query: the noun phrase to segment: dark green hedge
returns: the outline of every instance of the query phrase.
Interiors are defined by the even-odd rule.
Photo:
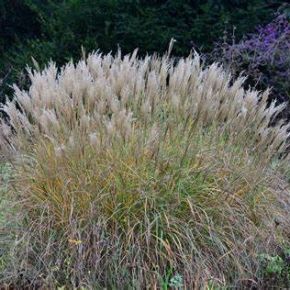
[[[88,51],[99,49],[104,52],[115,51],[119,45],[124,53],[129,52],[138,46],[141,54],[166,51],[170,38],[174,37],[177,41],[174,48],[174,55],[187,55],[192,47],[205,52],[210,51],[215,41],[222,37],[225,28],[230,30],[235,24],[237,39],[244,34],[253,31],[256,25],[265,23],[272,19],[274,13],[284,1],[270,0],[191,0],[90,0],[0,0],[0,78],[6,77],[6,83],[19,80],[22,76],[20,72],[27,63],[31,65],[31,55],[41,64],[45,64],[50,58],[61,64],[71,58],[79,58],[82,45]]]

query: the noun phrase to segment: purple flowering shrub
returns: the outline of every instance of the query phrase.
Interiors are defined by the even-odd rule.
[[[222,61],[228,65],[236,74],[243,72],[248,76],[247,85],[255,86],[259,89],[265,89],[268,87],[272,87],[271,100],[277,99],[278,103],[290,100],[290,23],[286,15],[283,14],[279,16],[266,26],[258,28],[256,33],[250,34],[238,43],[229,44],[225,43],[217,45],[213,56],[222,55]]]

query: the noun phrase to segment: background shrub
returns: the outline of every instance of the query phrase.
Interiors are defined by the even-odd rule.
[[[180,0],[152,0],[148,1],[134,0],[70,0],[66,1],[54,0],[45,1],[33,0],[1,0],[1,6],[0,25],[5,28],[0,32],[0,79],[6,76],[5,83],[10,84],[16,81],[26,83],[23,79],[23,70],[27,64],[32,64],[31,55],[43,66],[51,58],[61,65],[71,58],[76,59],[80,58],[82,45],[88,51],[99,49],[104,52],[116,51],[119,44],[125,54],[139,46],[139,53],[143,54],[156,52],[163,53],[172,37],[177,40],[173,54],[181,56],[187,55],[192,47],[205,52],[211,49],[226,27],[237,26],[236,35],[238,40],[244,33],[251,32],[256,25],[269,22],[272,18],[274,13],[283,2],[276,0],[233,0],[229,1],[219,0],[196,1]],[[2,87],[2,95],[11,92],[7,86]]]
[[[271,100],[277,99],[279,103],[289,101],[290,93],[290,85],[289,81],[290,73],[290,24],[289,17],[285,14],[281,14],[277,18],[267,25],[259,28],[256,33],[248,35],[245,39],[237,43],[227,44],[228,43],[219,44],[213,56],[214,59],[219,59],[225,63],[237,74],[244,72],[247,76],[247,84],[262,90],[268,87],[272,87]],[[289,118],[288,108],[283,114]],[[219,55],[222,55],[221,59]]]

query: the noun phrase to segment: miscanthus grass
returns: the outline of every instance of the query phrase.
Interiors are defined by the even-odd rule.
[[[275,177],[270,168],[271,163],[282,155],[285,161],[289,125],[268,125],[284,106],[267,105],[268,92],[245,91],[242,86],[244,78],[234,80],[217,63],[204,68],[197,53],[176,62],[167,55],[162,57],[150,56],[140,59],[135,52],[127,56],[93,53],[76,64],[70,63],[59,69],[52,62],[43,71],[29,70],[31,85],[27,92],[15,87],[15,100],[6,102],[2,109],[7,116],[0,124],[1,149],[13,163],[15,176],[11,194],[18,203],[18,210],[22,219],[22,227],[17,233],[17,246],[13,246],[12,262],[3,273],[2,280],[8,282],[20,277],[32,285],[39,283],[48,287],[64,286],[69,287],[136,289],[147,288],[154,289],[171,286],[200,289],[209,285],[243,287],[257,286],[259,282],[258,254],[272,252],[286,241],[289,234],[288,215],[280,205],[273,185]],[[279,227],[275,222],[279,218]]]

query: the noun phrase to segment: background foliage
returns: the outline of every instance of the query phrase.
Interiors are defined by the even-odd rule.
[[[279,14],[273,21],[266,25],[258,27],[256,32],[246,35],[240,42],[235,42],[235,39],[226,39],[222,42],[218,42],[212,52],[208,55],[210,60],[221,62],[230,68],[234,74],[239,75],[241,72],[248,77],[245,86],[255,87],[259,90],[266,90],[268,86],[272,89],[269,100],[275,100],[280,103],[289,101],[290,93],[290,86],[289,82],[290,72],[290,27],[289,16],[284,9],[283,14]],[[283,112],[282,116],[290,120],[289,104]]]
[[[236,26],[236,36],[238,40],[244,34],[252,31],[256,25],[269,22],[273,17],[274,13],[285,1],[273,0],[209,0],[205,1],[173,0],[66,0],[0,0],[0,77],[6,84],[10,84],[14,81],[24,82],[22,72],[26,64],[31,64],[31,55],[42,65],[46,63],[51,59],[55,60],[58,64],[62,64],[72,58],[80,58],[82,45],[88,51],[99,49],[103,52],[115,51],[119,45],[124,53],[130,52],[138,46],[141,54],[164,51],[169,43],[170,38],[174,37],[177,41],[174,48],[174,55],[187,55],[192,47],[203,52],[211,51],[214,43],[222,36],[224,30]],[[8,92],[8,86],[2,86],[2,95]]]

